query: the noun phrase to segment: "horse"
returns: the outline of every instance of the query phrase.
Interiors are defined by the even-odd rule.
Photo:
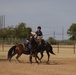
[[[53,51],[53,47],[47,42],[46,41],[46,46],[42,47],[41,45],[41,56],[40,61],[42,59],[44,55],[43,54],[43,53],[45,50],[48,56],[47,65],[49,63],[50,55],[50,53],[54,55],[56,55]]]
[[[30,55],[30,51],[32,50],[28,50],[26,45],[24,43],[22,44],[18,44],[11,47],[8,51],[8,58],[7,58],[10,62],[11,60],[11,58],[15,55],[17,54],[16,58],[20,63],[20,60],[18,58],[23,54]],[[37,58],[39,59],[38,55]],[[31,57],[30,60],[32,59]],[[35,59],[36,59],[36,58],[35,57]]]
[[[45,50],[48,56],[48,59],[47,64],[49,62],[50,54],[49,53],[56,55],[55,54],[53,51],[53,48],[52,47],[47,41],[46,46],[47,47],[42,47],[42,45],[39,45],[35,38],[33,37],[35,36],[31,36],[30,40],[31,46],[31,50],[26,50],[27,48],[27,46],[23,44],[18,44],[11,47],[8,52],[8,60],[11,61],[11,58],[15,55],[17,54],[16,58],[20,63],[20,60],[18,58],[23,54],[31,55],[30,56],[30,63],[32,63],[32,56],[34,55],[36,61],[39,65],[39,62],[37,61],[37,57],[40,62],[43,57],[43,53]],[[40,52],[41,54],[41,58],[39,58],[37,54]]]
[[[11,58],[15,55],[17,54],[16,58],[20,63],[20,60],[18,58],[23,54],[27,54],[27,55],[31,53],[29,51],[25,51],[24,48],[25,46],[25,48],[27,47],[22,44],[18,44],[13,46],[9,49],[8,54],[8,60],[11,61]]]
[[[32,47],[31,51],[30,58],[32,58],[32,52],[35,52],[35,58],[37,63],[39,63],[36,58],[38,58],[37,55],[40,51],[41,55],[41,58],[39,58],[40,62],[43,57],[43,53],[45,50],[48,56],[47,64],[48,62],[49,64],[50,53],[54,55],[56,54],[53,52],[53,49],[51,45],[47,42],[46,41],[46,46],[43,47],[42,43],[41,45],[38,44],[40,43],[38,43],[36,38],[33,37],[35,36],[31,36],[30,41]],[[29,61],[32,63],[32,60]]]
[[[38,53],[41,52],[39,50],[39,46],[37,41],[35,39],[33,34],[30,38],[30,41],[29,39],[31,46],[30,57],[30,61],[32,64],[32,55],[33,53],[36,61],[36,63],[40,64],[39,63],[38,61],[37,58],[40,60],[42,60],[38,57]]]

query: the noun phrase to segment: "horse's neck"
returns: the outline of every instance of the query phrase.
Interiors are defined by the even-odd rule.
[[[31,44],[33,45],[37,45],[37,43],[34,38]]]

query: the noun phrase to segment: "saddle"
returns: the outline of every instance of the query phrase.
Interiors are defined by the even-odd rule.
[[[46,41],[43,39],[39,40],[38,39],[38,43],[39,47],[41,44],[44,48],[47,44]]]
[[[27,44],[26,43],[22,43],[23,47],[24,52],[25,51],[29,51],[31,49],[29,49]]]

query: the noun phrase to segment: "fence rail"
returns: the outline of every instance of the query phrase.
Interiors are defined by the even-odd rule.
[[[69,51],[74,54],[76,53],[76,45],[52,45],[53,49],[56,53],[61,53],[61,51],[64,51],[66,53],[68,51]],[[6,52],[14,45],[3,45],[5,46],[0,45],[0,52]]]
[[[8,38],[10,39],[0,39],[0,51],[8,51],[10,47],[13,47],[11,46],[21,43],[23,43],[27,40],[25,39],[21,39],[17,38],[19,39],[15,38],[16,39],[10,38],[12,39]],[[54,49],[58,52],[56,53],[60,53],[61,50],[64,49],[62,50],[68,49],[66,50],[71,49],[74,54],[76,53],[76,45],[74,41],[72,45],[67,45],[64,43],[59,43],[56,45],[51,45],[53,46],[53,50]]]
[[[75,55],[76,50],[75,52],[76,48],[76,47],[75,43],[74,45],[61,45],[57,44],[59,45],[53,45],[52,44],[53,48],[57,49],[57,54],[58,52],[59,54],[61,49],[66,50],[67,48],[67,50],[71,49]]]

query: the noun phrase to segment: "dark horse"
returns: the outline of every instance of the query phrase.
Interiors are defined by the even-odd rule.
[[[36,40],[33,35],[31,36],[29,42],[30,40],[31,46],[30,57],[30,61],[32,64],[32,55],[34,55],[36,61],[39,65],[39,61],[38,63],[37,58],[40,60],[41,60],[38,56],[37,54],[41,51],[38,50],[40,49],[39,46],[38,42]]]
[[[36,40],[38,40],[34,38],[34,37],[33,35],[30,39],[31,44],[32,48],[31,46],[31,51],[30,58],[32,58],[32,53],[35,53],[35,57],[37,64],[38,62],[36,58],[38,58],[37,54],[40,52],[41,54],[40,62],[43,57],[43,53],[45,50],[48,56],[47,64],[48,62],[49,64],[50,53],[54,55],[56,54],[53,52],[53,49],[51,45],[47,42],[46,41],[46,46],[43,47],[42,44],[40,46]],[[32,64],[32,59],[30,61]]]
[[[51,45],[47,42],[46,41],[46,46],[44,47],[41,46],[41,56],[40,61],[43,57],[43,53],[45,50],[48,56],[47,64],[48,62],[49,64],[50,54],[50,53],[54,55],[56,54],[53,52],[53,49]]]

